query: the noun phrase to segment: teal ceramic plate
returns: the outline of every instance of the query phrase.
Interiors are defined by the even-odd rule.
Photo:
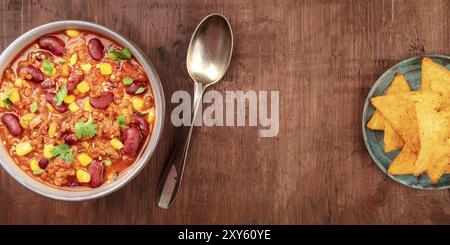
[[[364,140],[367,148],[373,160],[384,173],[396,181],[404,185],[415,188],[425,190],[433,190],[450,188],[450,174],[445,174],[438,183],[432,183],[426,174],[418,177],[411,175],[391,175],[386,172],[393,159],[400,153],[397,151],[386,153],[384,152],[383,131],[375,131],[367,128],[367,123],[376,109],[369,102],[370,98],[385,94],[385,90],[388,88],[396,73],[401,73],[405,76],[413,90],[418,90],[421,83],[421,63],[423,56],[417,56],[405,60],[392,67],[379,77],[371,89],[366,99],[363,113],[362,124]],[[441,55],[425,55],[436,62],[450,69],[450,57]]]

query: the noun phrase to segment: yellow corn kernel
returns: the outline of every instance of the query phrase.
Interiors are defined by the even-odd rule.
[[[55,110],[53,106],[49,103],[46,104],[46,105],[49,111],[53,113],[55,112]]]
[[[24,80],[20,78],[18,78],[14,81],[16,82],[14,83],[16,87],[20,87],[19,88],[23,86]]]
[[[57,123],[55,122],[51,122],[49,126],[48,133],[48,134],[51,138],[55,137],[57,129]]]
[[[119,140],[115,138],[114,138],[110,140],[110,144],[114,149],[119,150],[124,147],[123,143]]]
[[[73,95],[68,95],[64,98],[64,102],[67,104],[73,103],[75,100],[75,96]]]
[[[71,112],[75,112],[79,110],[80,108],[76,102],[73,102],[69,104],[68,108]]]
[[[63,77],[68,77],[69,75],[69,69],[70,69],[69,65],[65,63],[66,64],[61,65],[60,72]]]
[[[54,149],[54,145],[52,144],[45,144],[44,147],[43,153],[45,158],[49,158],[48,159],[53,157],[53,155],[52,150]]]
[[[144,101],[143,99],[139,97],[135,97],[132,101],[133,108],[137,111],[141,111],[144,105]]]
[[[80,68],[85,72],[83,73],[87,74],[91,71],[92,65],[88,63],[82,63],[80,66]]]
[[[23,128],[28,128],[29,124],[29,120],[30,122],[34,117],[35,115],[32,113],[28,113],[26,114],[25,114],[20,117],[20,121],[19,122]]]
[[[89,91],[90,89],[90,87],[87,81],[83,81],[81,82],[76,86],[77,90],[81,93],[85,93]]]
[[[154,110],[152,110],[154,109],[150,110],[147,117],[148,123],[150,123],[150,124],[154,122],[156,115]]]
[[[70,29],[65,31],[66,35],[70,37],[70,38],[74,38],[79,36],[80,34],[80,32],[76,30]]]
[[[92,161],[93,160],[88,154],[84,153],[81,153],[77,155],[77,159],[80,163],[82,166],[86,166],[90,164]]]
[[[93,108],[90,104],[89,99],[86,99],[83,104],[83,110],[90,112],[94,111],[93,110]]]
[[[112,68],[111,64],[107,63],[103,63],[101,64],[100,64],[99,68],[102,75],[110,75],[112,72]]]
[[[102,161],[103,165],[106,167],[110,167],[112,165],[112,161],[110,159],[106,159]]]
[[[30,160],[30,169],[32,170],[33,174],[37,175],[43,173],[44,171],[44,170],[40,168],[39,163],[37,159],[34,158]]]
[[[15,104],[16,103],[20,101],[20,95],[18,91],[19,90],[13,89],[11,93],[8,97],[8,98],[11,102]]]
[[[110,76],[110,80],[115,80],[116,79],[116,75],[115,74],[111,74]]]
[[[80,144],[85,148],[89,148],[90,147],[90,143],[85,141],[84,141]]]
[[[82,169],[78,169],[80,170],[77,170],[76,174],[77,180],[81,183],[89,183],[91,178],[90,174],[86,171]]]
[[[16,154],[19,156],[24,156],[32,151],[33,149],[30,143],[31,142],[21,142],[23,143],[18,143],[16,146]]]

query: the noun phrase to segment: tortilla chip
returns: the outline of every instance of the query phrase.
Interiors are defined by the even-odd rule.
[[[388,169],[388,174],[397,175],[408,174],[412,174],[414,170],[414,166],[417,159],[417,155],[407,143],[405,146],[396,158],[393,160]]]
[[[411,148],[416,152],[419,152],[420,149],[419,132],[416,114],[415,106],[413,98],[418,92],[409,92],[400,94],[380,96],[371,98],[371,102],[375,108],[380,111],[385,119],[390,123],[392,127],[401,137],[405,143],[410,143]]]
[[[413,174],[415,163],[417,159],[417,153],[415,153],[409,145],[405,145],[403,149],[402,150],[392,162],[387,170],[388,174],[394,175]],[[444,167],[444,171],[446,174],[450,173],[450,165],[448,164]]]
[[[367,125],[369,129],[376,130],[385,130],[384,134],[384,138],[385,152],[390,152],[399,149],[403,147],[404,143],[400,136],[384,118],[378,110],[376,110]],[[411,91],[409,84],[405,77],[401,74],[397,73],[394,78],[392,82],[386,92],[386,95],[389,95],[403,93]]]
[[[413,173],[416,176],[421,174],[426,171],[432,182],[437,182],[444,172],[446,167],[450,161],[450,94],[446,93],[430,92],[418,94],[415,105],[420,138],[421,147],[417,157]]]
[[[421,91],[428,91],[433,90],[431,91],[446,92],[450,92],[450,71],[445,68],[432,60],[432,59],[425,57],[422,61],[422,82]]]
[[[403,145],[404,147],[404,142],[398,133],[394,130],[390,124],[391,123],[386,122],[384,134],[384,150],[387,154],[387,152],[391,152],[395,150],[402,149]]]
[[[397,73],[394,78],[389,88],[387,89],[386,94],[387,95],[392,95],[401,93],[410,92],[411,90],[411,89],[408,82],[402,73]]]
[[[367,126],[369,129],[376,130],[384,130],[385,128],[385,120],[382,115],[381,115],[379,111],[376,110],[373,114],[371,118],[367,124]]]

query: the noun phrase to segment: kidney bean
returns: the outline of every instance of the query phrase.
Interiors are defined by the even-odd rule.
[[[136,114],[135,114],[132,119],[132,124],[138,127],[140,130],[142,134],[143,138],[146,138],[150,132],[150,130],[149,126],[146,121],[143,117]]]
[[[102,163],[98,160],[95,160],[91,162],[88,167],[88,172],[91,176],[91,181],[90,179],[89,185],[90,187],[95,188],[99,186],[103,183],[103,174],[104,168]]]
[[[68,109],[68,108],[67,104],[63,103],[59,106],[56,105],[56,102],[54,98],[55,98],[56,94],[51,92],[47,92],[45,95],[45,97],[46,101],[52,105],[55,109],[58,112],[62,113],[67,111]]]
[[[55,55],[58,56],[63,56],[63,55],[65,52],[65,45],[64,41],[59,38],[55,36],[45,36],[40,38],[39,38],[38,42],[39,44],[42,48],[51,52]]]
[[[123,139],[124,143],[123,152],[128,155],[135,155],[140,147],[140,143],[142,138],[141,133],[139,128],[135,126],[130,126],[125,129],[123,136]]]
[[[131,85],[126,88],[126,93],[134,95],[136,91],[140,88],[144,88],[144,91],[141,93],[145,93],[146,91],[146,82],[144,81],[134,81]]]
[[[68,92],[72,92],[76,87],[77,84],[81,82],[84,78],[84,73],[80,70],[75,70],[75,71],[71,73],[68,79],[67,86]]]
[[[41,169],[46,169],[47,166],[49,162],[48,159],[44,158],[46,157],[41,157],[39,160],[38,164]]]
[[[100,109],[105,109],[112,103],[114,98],[114,94],[112,92],[106,91],[108,92],[104,92],[99,96],[90,98],[89,101],[90,105],[95,108]]]
[[[88,51],[92,59],[99,61],[103,58],[104,54],[104,46],[101,41],[97,38],[92,38],[88,43]]]
[[[23,130],[19,122],[19,118],[14,114],[10,113],[4,113],[1,119],[2,122],[6,127],[11,135],[16,137],[22,134]]]
[[[37,68],[31,65],[27,65],[29,66],[20,66],[17,71],[18,75],[26,80],[28,80],[34,83],[41,83],[44,79],[44,74]]]
[[[65,143],[69,145],[72,145],[76,143],[77,142],[77,138],[76,138],[75,134],[68,132],[67,132],[63,134],[63,138]]]
[[[70,175],[66,177],[67,182],[67,186],[70,187],[76,187],[81,185],[77,180],[75,176],[74,175]]]
[[[56,88],[56,84],[53,80],[46,78],[48,79],[43,80],[45,81],[41,83],[41,87],[46,90],[48,90]]]

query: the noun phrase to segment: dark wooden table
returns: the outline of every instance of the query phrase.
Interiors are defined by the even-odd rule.
[[[0,169],[0,224],[278,224],[373,224],[450,223],[450,191],[418,191],[398,184],[382,173],[371,159],[364,145],[361,130],[361,116],[364,99],[375,80],[389,67],[405,58],[424,53],[449,54],[450,42],[450,2],[434,0],[424,1],[324,1],[193,1],[189,0],[149,1],[21,1],[1,0],[0,5],[0,46],[2,50],[23,32],[50,21],[73,19],[87,20],[104,25],[135,41],[148,55],[159,73],[164,86],[168,113],[163,137],[155,154],[143,172],[124,188],[104,198],[87,202],[71,203],[51,200],[28,191],[14,180],[4,171]],[[177,131],[170,123],[170,110],[176,106],[169,103],[172,93],[179,89],[191,89],[190,80],[185,69],[185,55],[190,36],[198,22],[211,12],[220,12],[228,17],[234,29],[235,49],[229,71],[215,89],[223,93],[227,90],[280,90],[280,130],[277,138],[258,138],[258,127],[197,127],[194,132],[182,191],[175,205],[169,210],[158,209],[155,200],[155,190],[160,174],[174,144]]]

